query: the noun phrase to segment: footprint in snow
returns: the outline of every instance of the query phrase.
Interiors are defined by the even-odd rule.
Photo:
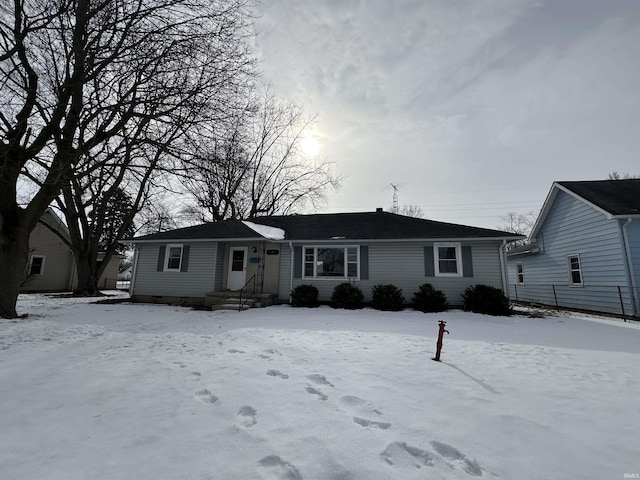
[[[320,400],[325,401],[328,399],[328,396],[324,394],[320,391],[312,387],[306,387],[306,392],[310,394],[318,396]]]
[[[212,394],[209,390],[205,389],[199,391],[194,393],[194,395],[197,399],[206,404],[214,404],[218,401],[218,397]]]
[[[386,430],[391,427],[391,423],[383,421],[366,418],[372,415],[381,416],[383,413],[364,400],[356,396],[348,395],[340,398],[340,403],[349,411],[355,415],[352,419],[357,424],[365,428]]]
[[[228,353],[236,354],[234,353],[239,353],[241,354],[246,352],[240,350],[234,349],[230,349],[229,348]]]
[[[467,457],[454,447],[444,443],[433,441],[430,443],[437,453],[452,462],[449,465],[453,467],[458,466],[468,474],[477,477],[482,476],[483,472],[477,461],[468,459]]]
[[[391,423],[386,422],[382,422],[370,420],[358,417],[353,417],[353,421],[363,427],[367,428],[371,428],[385,430],[391,428]]]
[[[257,463],[262,467],[267,479],[272,480],[303,480],[303,477],[297,467],[285,461],[279,456],[272,455],[263,458]]]
[[[340,403],[355,413],[358,413],[364,415],[374,414],[379,416],[383,413],[379,410],[366,401],[356,396],[351,395],[347,395],[340,398]]]
[[[194,371],[190,373],[190,377],[195,380],[199,380],[201,376],[201,373],[196,371]]]
[[[289,377],[289,375],[281,373],[280,371],[276,370],[268,370],[266,373],[266,375],[276,377],[283,379],[288,379]]]
[[[316,384],[323,385],[327,385],[331,387],[335,386],[330,382],[327,379],[324,375],[316,374],[310,374],[312,375],[307,375],[306,378]]]
[[[256,418],[257,412],[253,407],[246,405],[241,407],[237,414],[240,422],[242,426],[249,428],[253,427],[257,422]]]
[[[418,468],[425,466],[434,467],[434,455],[429,452],[413,446],[408,445],[404,442],[395,442],[388,445],[384,451],[379,456],[390,465],[396,465],[405,467],[410,466]]]
[[[282,355],[277,350],[271,349],[267,349],[262,352],[262,353],[258,355],[259,358],[267,360],[271,360],[271,355]]]

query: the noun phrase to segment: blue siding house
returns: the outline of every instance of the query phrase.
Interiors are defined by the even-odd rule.
[[[511,300],[637,317],[640,311],[638,285],[640,281],[640,179],[622,180],[554,182],[526,244],[513,249],[507,254]]]

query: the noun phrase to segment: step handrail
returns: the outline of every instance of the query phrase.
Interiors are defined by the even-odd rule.
[[[242,311],[242,307],[246,304],[251,297],[249,294],[243,303],[242,297],[243,299],[243,293],[247,286],[252,282],[253,282],[253,286],[252,293],[256,294],[255,293],[256,283],[255,284],[256,277],[255,273],[245,284],[240,290],[239,305],[239,311]]]

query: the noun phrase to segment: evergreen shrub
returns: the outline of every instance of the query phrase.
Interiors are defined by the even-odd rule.
[[[331,305],[333,308],[354,309],[359,309],[363,307],[363,299],[364,297],[362,292],[358,287],[347,282],[345,282],[336,286],[331,297]]]
[[[468,287],[462,295],[464,302],[464,310],[469,311],[497,316],[508,316],[512,314],[508,299],[501,289],[485,285],[480,284]]]
[[[375,309],[385,311],[398,311],[402,310],[404,299],[402,294],[402,290],[391,284],[384,285],[377,285],[372,288],[372,307]]]
[[[413,296],[413,301],[414,309],[423,312],[439,312],[447,310],[448,306],[449,306],[445,294],[440,290],[435,289],[431,284],[427,283],[419,286],[418,291],[415,292]]]
[[[315,286],[307,284],[303,284],[295,287],[291,293],[291,306],[296,307],[318,307],[319,304],[318,299],[318,290]]]

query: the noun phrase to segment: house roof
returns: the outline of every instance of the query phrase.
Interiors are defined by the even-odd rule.
[[[67,240],[70,240],[70,234],[68,228],[61,219],[52,208],[48,207],[45,211],[40,218],[38,222],[43,225],[51,231],[57,235],[61,235],[63,237]]]
[[[627,179],[622,180],[576,181],[564,181],[554,182],[533,228],[529,238],[535,239],[547,216],[559,191],[562,191],[585,203],[610,218],[617,218],[640,217],[640,179]]]
[[[131,242],[142,241],[154,241],[200,239],[262,239],[262,236],[239,220],[227,220],[219,222],[210,222],[194,226],[146,235],[132,239]]]
[[[404,216],[386,212],[375,212],[276,216],[259,217],[251,219],[252,223],[280,229],[285,232],[284,241],[361,240],[440,239],[493,238],[497,239],[516,240],[524,237],[512,233]],[[227,220],[222,222],[210,223],[131,239],[132,243],[143,241],[201,239],[264,239],[261,235],[239,220]]]
[[[561,182],[557,182],[558,185],[570,191],[609,214],[615,216],[640,215],[640,179],[630,179],[626,180],[579,181]]]

